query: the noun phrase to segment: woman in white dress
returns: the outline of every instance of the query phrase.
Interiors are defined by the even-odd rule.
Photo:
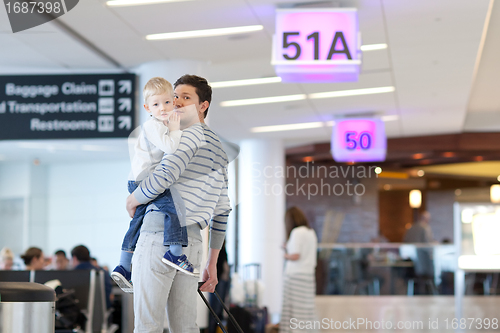
[[[279,328],[279,333],[298,332],[314,332],[319,328],[313,326],[317,321],[315,307],[315,297],[316,291],[315,274],[317,250],[317,237],[315,232],[310,226],[303,212],[298,207],[292,207],[287,210],[285,216],[286,241],[284,257],[286,261],[285,265],[282,310],[281,318]]]

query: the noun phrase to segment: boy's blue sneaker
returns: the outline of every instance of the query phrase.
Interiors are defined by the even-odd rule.
[[[127,293],[133,293],[133,286],[131,280],[131,272],[130,272],[123,267],[123,266],[120,265],[115,268],[111,274],[111,277],[122,290]]]
[[[177,256],[173,255],[170,251],[167,251],[162,259],[163,262],[188,275],[197,277],[199,276],[199,272],[195,270],[193,266],[189,261],[186,256],[187,255],[182,254],[181,256]]]

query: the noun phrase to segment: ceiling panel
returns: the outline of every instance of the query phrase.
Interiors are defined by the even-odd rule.
[[[499,84],[498,40],[500,33],[500,11],[498,4],[492,15],[492,23],[483,55],[484,68],[480,67],[475,83],[477,91],[472,90],[473,73],[486,15],[490,0],[419,0],[372,0],[308,2],[300,0],[201,0],[155,5],[115,8],[106,7],[104,0],[84,0],[77,7],[60,18],[62,22],[126,68],[134,70],[141,64],[161,60],[199,60],[210,82],[276,76],[270,62],[275,11],[277,7],[303,7],[334,6],[358,8],[360,28],[363,44],[388,43],[388,49],[363,53],[363,64],[358,82],[327,84],[273,84],[234,88],[214,89],[214,97],[210,118],[211,125],[229,140],[256,137],[284,139],[286,145],[328,141],[331,129],[327,128],[259,134],[251,134],[250,127],[313,121],[324,121],[343,115],[371,112],[388,115],[398,115],[399,119],[385,123],[389,137],[459,132],[463,131],[470,91],[474,91],[470,107],[481,116],[469,116],[465,129],[485,130],[498,127],[490,124],[497,121],[500,94],[494,89]],[[12,35],[5,11],[0,10],[0,74],[55,73],[72,73],[108,71],[113,72],[118,69],[85,46],[82,42],[51,23]],[[219,103],[225,100],[367,88],[394,85],[396,92],[375,95],[322,99],[242,107],[222,108]],[[155,33],[249,25],[264,24],[264,31],[233,36],[164,41],[146,41],[145,35]],[[0,146],[1,155],[5,146]]]

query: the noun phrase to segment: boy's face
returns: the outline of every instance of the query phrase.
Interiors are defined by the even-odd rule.
[[[200,122],[204,122],[204,112],[209,105],[208,101],[200,102],[198,96],[196,92],[196,88],[190,85],[181,84],[176,87],[174,91],[174,100],[175,112],[179,114],[180,118],[181,129],[184,129],[196,123]]]
[[[146,111],[152,114],[152,116],[161,121],[166,121],[173,110],[173,99],[172,94],[167,92],[157,95],[153,95],[149,97],[146,104],[143,105]]]

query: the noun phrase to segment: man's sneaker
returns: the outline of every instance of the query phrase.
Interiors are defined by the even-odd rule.
[[[131,280],[131,272],[130,272],[123,267],[123,266],[120,265],[115,268],[111,274],[111,277],[122,290],[127,293],[133,293],[133,286]]]
[[[198,277],[200,273],[196,270],[195,270],[193,266],[189,261],[186,256],[187,255],[182,254],[181,256],[177,256],[173,255],[170,251],[167,251],[162,259],[163,262],[188,275]]]

